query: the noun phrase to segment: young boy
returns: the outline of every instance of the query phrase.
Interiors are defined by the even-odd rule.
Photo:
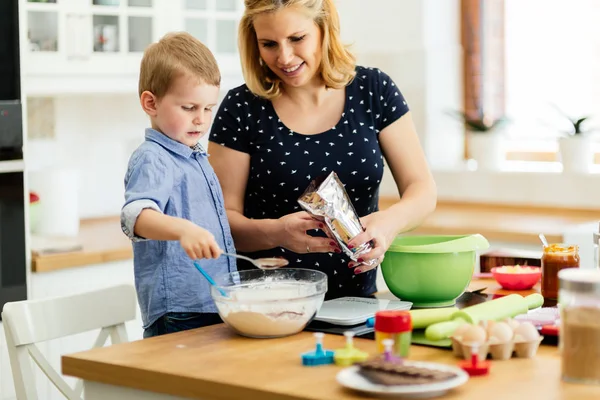
[[[132,153],[125,178],[125,204],[121,212],[121,224],[123,231],[133,242],[135,282],[144,326],[144,338],[214,324],[222,322],[210,295],[210,285],[192,263],[197,259],[206,271],[213,276],[235,271],[235,262],[229,257],[220,257],[222,251],[235,252],[219,183],[199,140],[208,130],[219,93],[220,73],[214,56],[202,43],[186,33],[168,34],[145,51],[141,64],[139,83],[140,104],[150,119],[152,127],[146,129],[144,142]]]

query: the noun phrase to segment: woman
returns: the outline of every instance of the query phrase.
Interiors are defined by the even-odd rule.
[[[240,22],[239,43],[245,84],[228,92],[220,107],[211,131],[209,148],[210,160],[222,186],[228,216],[237,251],[252,257],[284,256],[292,266],[320,270],[328,274],[328,298],[372,295],[376,290],[376,267],[396,235],[414,228],[436,208],[436,189],[404,98],[389,76],[377,69],[356,66],[354,57],[340,42],[338,15],[332,0],[245,0],[245,14]],[[312,179],[336,171],[350,197],[365,229],[349,243],[354,246],[373,240],[374,248],[353,263],[322,230],[322,224],[300,210],[297,200]],[[396,181],[401,198],[398,203],[383,211],[378,211],[378,190],[383,175],[384,157]],[[364,264],[375,258],[375,263]]]

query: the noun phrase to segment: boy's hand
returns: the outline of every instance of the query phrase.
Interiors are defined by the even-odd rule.
[[[221,255],[222,251],[210,232],[194,224],[190,223],[183,232],[179,240],[182,247],[189,257],[193,260],[204,258],[217,258]]]

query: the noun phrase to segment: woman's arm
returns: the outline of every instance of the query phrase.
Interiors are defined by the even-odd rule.
[[[245,194],[250,168],[250,156],[246,153],[231,149],[213,142],[209,142],[210,162],[220,182],[223,193],[228,218],[237,250],[249,252],[269,249],[281,246],[297,253],[316,252],[325,252],[334,251],[337,247],[333,241],[327,238],[312,237],[305,234],[307,230],[323,228],[322,223],[313,219],[305,212],[299,212],[287,215],[277,219],[250,219],[243,215]]]
[[[358,235],[348,244],[356,246],[374,239],[375,248],[370,252],[363,255],[364,260],[380,258],[387,250],[396,236],[401,233],[412,230],[420,225],[426,217],[435,210],[437,199],[437,189],[418,138],[411,114],[407,113],[380,132],[379,139],[382,151],[396,183],[401,197],[400,201],[385,210],[368,215],[361,220],[366,231]],[[364,266],[355,269],[356,273],[363,272],[371,268]],[[351,267],[359,266],[359,263],[350,263]]]
[[[437,199],[437,190],[433,177],[429,168],[414,125],[411,113],[409,112],[381,132],[379,138],[382,151],[391,171],[401,196],[401,200],[385,210],[386,214],[396,222],[394,235],[411,230],[419,226],[427,216],[435,210]]]
[[[278,246],[274,239],[277,235],[277,220],[267,219],[258,220],[246,218],[243,214],[245,192],[250,168],[250,155],[243,152],[231,149],[213,142],[209,142],[208,152],[210,155],[209,160],[219,180],[223,193],[225,206],[237,250],[246,251],[255,251],[268,249]]]

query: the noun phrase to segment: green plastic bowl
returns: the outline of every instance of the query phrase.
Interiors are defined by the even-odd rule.
[[[383,277],[390,291],[397,297],[403,300],[412,302],[414,307],[419,307],[423,308],[452,306],[467,287],[471,280],[476,263],[476,251],[489,248],[489,243],[481,234],[471,235],[424,236],[398,236],[389,248],[381,265]]]

